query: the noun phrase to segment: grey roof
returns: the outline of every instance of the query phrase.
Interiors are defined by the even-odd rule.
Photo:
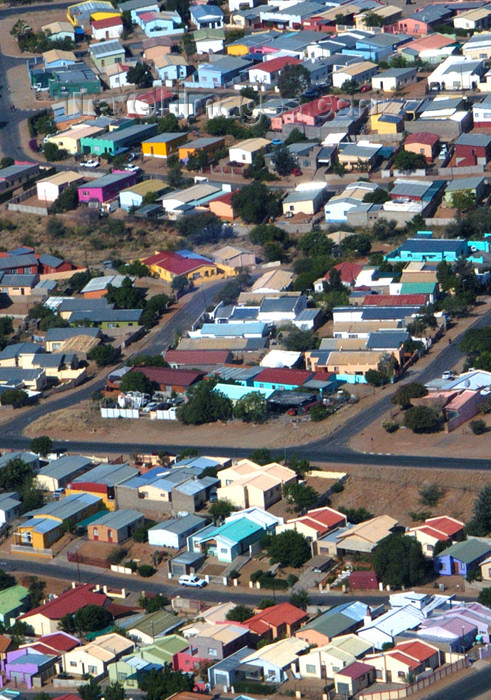
[[[44,254],[39,257],[40,263],[52,267],[57,267],[64,262],[62,258],[49,254]]]
[[[24,255],[15,255],[3,257],[0,257],[0,271],[5,270],[13,269],[22,267],[26,267],[37,266],[38,262],[37,257],[33,254],[26,254]],[[0,177],[2,172],[0,171]]]
[[[432,185],[432,182],[426,181],[419,182],[414,180],[408,181],[396,181],[393,188],[390,193],[392,198],[408,196],[421,197],[429,190]]]
[[[467,248],[467,242],[462,239],[445,239],[423,238],[412,238],[407,240],[401,247],[403,250],[415,253],[428,253],[451,252],[458,254]],[[394,192],[395,187],[392,191]]]
[[[180,484],[175,487],[175,490],[186,495],[192,496],[202,492],[211,486],[219,485],[219,479],[212,477],[206,477],[202,479],[191,479]]]
[[[36,380],[42,376],[44,370],[38,369],[24,369],[16,367],[2,367],[0,370],[0,383],[10,383],[19,384],[28,381],[32,381]]]
[[[76,311],[71,314],[69,321],[71,323],[81,322],[87,319],[89,322],[100,323],[108,323],[129,322],[138,323],[142,314],[142,309],[104,309],[102,310]]]
[[[11,177],[16,176],[24,172],[28,171],[34,166],[38,166],[38,163],[29,163],[25,164],[10,165],[4,168],[0,169],[0,180]]]
[[[179,554],[172,558],[172,562],[184,564],[191,565],[205,558],[206,555],[199,552],[185,551]]]
[[[114,305],[107,302],[106,298],[101,298],[88,299],[74,298],[67,298],[62,301],[58,308],[59,313],[60,312],[97,310],[108,309],[113,309]]]
[[[187,134],[183,134],[182,132],[171,132],[167,133],[161,133],[151,137],[145,139],[145,143],[164,143],[175,140]],[[200,98],[202,96],[197,96]],[[191,101],[191,95],[190,99]]]
[[[295,321],[313,321],[321,312],[321,308],[305,308],[296,316]]]
[[[65,353],[45,353],[36,356],[33,360],[32,364],[36,367],[44,368],[52,368],[59,369],[63,364],[65,360]]]
[[[293,312],[299,300],[297,297],[283,296],[284,297],[272,298],[265,298],[262,302],[260,308],[261,313],[282,312]]]
[[[68,339],[84,335],[95,338],[100,335],[100,329],[87,327],[85,328],[52,328],[48,330],[45,337],[45,341],[60,341],[62,342]]]
[[[212,372],[207,376],[217,376],[224,380],[230,379],[240,381],[246,381],[253,378],[265,368],[259,366],[247,367],[242,367],[222,366],[224,367],[219,367]]]
[[[175,534],[182,535],[193,530],[196,526],[205,525],[205,519],[199,516],[193,514],[189,514],[181,518],[172,518],[169,520],[161,522],[150,528],[151,531],[162,530]]]
[[[205,68],[208,70],[215,70],[221,73],[226,73],[248,68],[252,65],[252,61],[232,56],[225,56],[212,63],[202,64],[198,68]]]
[[[99,135],[95,134],[93,138],[97,141],[101,140],[110,142],[127,141],[133,138],[140,137],[144,138],[146,134],[155,131],[155,124],[136,124],[129,127],[119,129]],[[103,178],[91,181],[90,185],[95,183],[98,187]],[[129,173],[119,173],[119,175],[127,176]],[[115,173],[110,174],[103,177],[108,177],[115,174]]]
[[[111,40],[102,42],[94,43],[89,46],[89,51],[94,57],[99,58],[112,55],[116,53],[124,52],[124,48],[118,40]]]
[[[114,287],[121,287],[122,284],[126,277],[125,275],[107,275],[109,276],[104,276],[92,278],[84,287],[81,291],[82,295],[89,292],[100,291],[104,290],[110,285]]]
[[[0,285],[9,286],[9,287],[16,286],[21,286],[34,287],[38,280],[37,274],[27,273],[0,273]]]
[[[4,467],[7,463],[14,459],[19,459],[30,464],[37,464],[39,461],[39,457],[35,453],[29,452],[7,452],[0,456],[0,468]]]
[[[321,194],[321,190],[317,189],[310,190],[303,190],[290,192],[283,201],[283,203],[288,203],[310,201],[314,200]]]
[[[223,141],[223,137],[203,137],[187,142],[185,145],[186,148],[194,148],[198,149],[213,145],[222,141]]]
[[[367,339],[366,348],[370,349],[400,348],[398,347],[411,337],[409,335],[405,330],[398,330],[396,331],[383,331],[371,333]]]
[[[79,455],[68,455],[51,462],[40,470],[39,474],[45,476],[52,478],[59,479],[63,477],[68,477],[70,474],[75,473],[85,468],[89,468],[92,463],[92,459]]]
[[[43,353],[44,349],[39,345],[35,343],[24,342],[22,343],[16,343],[11,345],[7,345],[0,353],[0,360],[12,359],[25,354],[32,354]]]
[[[40,517],[49,515],[64,520],[76,514],[81,510],[100,501],[101,498],[88,493],[83,493],[79,494],[73,494],[66,497],[59,501],[50,501],[41,508],[25,513],[25,517]]]
[[[75,63],[52,70],[52,74],[63,84],[91,81],[99,82],[99,79],[92,68],[88,67],[83,63]]]
[[[468,189],[472,190],[476,188],[485,180],[484,176],[476,176],[470,177],[458,178],[454,180],[449,181],[446,187],[446,192],[457,191]]]
[[[455,145],[463,145],[467,146],[488,147],[491,143],[491,135],[479,133],[463,133],[455,140]]]
[[[131,174],[132,173],[127,172],[123,173],[112,173],[102,176],[83,185],[79,186],[78,190],[79,189],[90,189],[94,187],[98,188],[101,187],[106,187],[120,182],[122,183],[126,181],[130,178]],[[123,133],[129,131],[125,129],[119,134],[119,138],[123,138]],[[110,136],[108,134],[102,136]],[[117,133],[116,131],[111,133]]]
[[[481,59],[477,60],[471,60],[469,61],[462,57],[462,60],[450,65],[443,71],[442,76],[453,72],[462,74],[463,73],[473,73],[479,68],[484,68],[484,60]]]
[[[391,78],[393,77],[398,78],[407,74],[416,73],[417,69],[408,67],[410,68],[392,68],[384,71],[373,77],[378,78]]]
[[[125,463],[126,464],[101,464],[95,467],[81,476],[73,480],[72,484],[91,482],[101,484],[108,486],[114,486],[138,474],[138,470]]]
[[[146,0],[127,0],[126,2],[118,3],[119,8],[122,12],[141,9],[158,5],[158,1]]]
[[[123,528],[131,525],[139,521],[144,518],[142,513],[133,509],[122,509],[115,511],[106,513],[96,520],[91,522],[92,525],[102,525],[117,529]]]
[[[360,157],[362,156],[371,158],[377,154],[381,147],[373,145],[367,146],[363,146],[354,143],[350,143],[339,150],[343,155],[347,155],[355,157]],[[332,121],[329,125],[332,126]]]
[[[418,313],[420,308],[419,306],[401,306],[397,307],[363,307],[362,318],[363,321],[372,320],[391,320],[404,319]]]

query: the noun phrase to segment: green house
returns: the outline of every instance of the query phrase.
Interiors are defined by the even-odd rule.
[[[0,591],[0,621],[5,627],[9,627],[14,624],[16,618],[23,613],[27,611],[27,606],[29,594],[28,590],[24,587],[20,585],[15,585],[11,587]]]
[[[65,66],[52,70],[48,83],[49,94],[51,98],[65,97],[80,93],[89,94],[97,94],[101,92],[101,85],[99,79],[93,70],[82,63],[77,63],[71,65]]]
[[[155,134],[158,128],[157,124],[135,124],[128,126],[123,122],[123,126],[115,130],[102,134],[98,134],[81,138],[80,143],[81,151],[86,154],[90,153],[98,155],[108,154],[112,156],[122,153],[130,148],[134,147],[139,149],[142,141]]]
[[[137,689],[140,681],[145,674],[153,670],[161,670],[165,664],[172,664],[176,669],[180,666],[175,658],[179,653],[189,648],[189,641],[178,635],[168,635],[156,640],[155,643],[143,647],[134,653],[124,656],[117,661],[108,665],[109,683],[119,682],[126,689]]]
[[[125,50],[118,39],[95,43],[89,47],[89,53],[94,64],[103,72],[106,67],[116,64],[124,62],[125,54]]]

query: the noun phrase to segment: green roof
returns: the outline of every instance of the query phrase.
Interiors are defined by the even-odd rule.
[[[177,626],[183,622],[172,613],[168,612],[165,610],[161,610],[145,615],[131,627],[131,629],[137,630],[154,638]]]
[[[146,658],[146,653],[150,652],[158,655],[162,654],[171,657],[175,654],[189,647],[189,641],[178,635],[169,635],[156,640],[153,644],[152,644],[142,649],[143,657]]]
[[[436,283],[432,282],[411,283],[402,283],[401,288],[400,294],[430,294],[434,293]]]
[[[442,551],[438,556],[445,557],[450,556],[465,564],[471,564],[480,558],[485,556],[491,552],[491,545],[478,539],[470,539],[456,543],[450,547]]]
[[[15,585],[11,587],[0,591],[0,612],[4,614],[16,609],[22,604],[29,594],[28,590],[24,587],[20,585]]]

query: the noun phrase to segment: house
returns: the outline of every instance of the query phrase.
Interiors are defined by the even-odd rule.
[[[376,64],[369,61],[361,61],[361,62],[342,67],[337,70],[333,70],[332,77],[332,81],[333,87],[342,88],[343,84],[346,82],[354,81],[360,85],[371,79],[378,72],[378,67]]]
[[[60,489],[64,489],[70,481],[88,470],[93,464],[91,459],[78,455],[66,455],[51,462],[40,470],[36,475],[35,482],[38,489],[52,493]]]
[[[73,27],[69,22],[59,21],[55,21],[41,26],[41,31],[47,36],[50,41],[59,41],[65,39],[70,39],[74,42],[75,34]]]
[[[418,57],[422,62],[432,63],[438,63],[444,60],[447,56],[453,54],[457,47],[457,42],[452,36],[436,33],[432,33],[418,38],[397,48],[397,53],[410,63],[414,63]],[[473,56],[474,59],[479,56]]]
[[[476,129],[482,127],[487,127],[491,125],[491,97],[489,94],[481,101],[474,104],[472,108],[472,113],[474,125]],[[491,32],[490,37],[491,39]]]
[[[107,66],[104,70],[104,74],[107,81],[110,89],[121,87],[128,85],[127,76],[131,66],[126,64],[118,63]]]
[[[25,684],[29,690],[34,686],[41,687],[43,682],[55,675],[56,671],[55,665],[58,660],[57,655],[44,654],[28,647],[8,652],[4,661],[2,661],[2,670],[4,670],[7,682],[12,682]]]
[[[249,165],[253,163],[254,156],[263,150],[267,147],[271,146],[271,142],[267,139],[259,137],[260,138],[252,138],[239,142],[229,149],[229,158],[232,163],[241,163]]]
[[[95,13],[119,14],[120,10],[115,10],[111,2],[104,0],[82,0],[84,1],[69,6],[67,10],[67,18],[74,27],[76,28],[85,30],[89,28],[91,16]]]
[[[116,172],[101,177],[91,181],[78,187],[78,197],[80,203],[85,202],[96,201],[101,204],[118,196],[120,191],[136,183],[136,174],[127,172],[122,173]]]
[[[393,533],[398,526],[398,522],[394,519],[387,515],[381,515],[354,526],[346,531],[338,535],[336,539],[338,552],[350,552],[355,551],[368,553],[373,551],[379,542],[387,536]]]
[[[63,535],[67,526],[75,524],[94,514],[101,508],[102,502],[101,498],[86,493],[67,496],[61,500],[49,502],[41,508],[26,513],[25,517],[29,519],[19,524],[13,534],[13,543],[14,551],[21,551],[27,554],[43,554],[43,550],[47,549]]]
[[[199,116],[216,97],[212,94],[205,95],[197,93],[190,93],[186,90],[183,90],[180,94],[177,100],[169,103],[169,112],[180,119],[186,119]],[[179,145],[184,142],[182,140]]]
[[[423,641],[413,639],[408,641],[397,643],[393,649],[374,655],[367,655],[363,660],[374,667],[376,672],[375,677],[377,681],[388,683],[398,683],[407,684],[408,677],[412,676],[417,680],[420,675],[426,671],[433,671],[440,666],[440,651],[438,647]]]
[[[157,197],[169,188],[163,180],[155,179],[149,179],[133,185],[119,192],[119,200],[120,206],[123,210],[128,211],[133,208],[138,208],[144,205],[145,201]]]
[[[144,93],[134,97],[129,98],[126,105],[128,118],[139,117],[150,117],[154,115],[156,110],[168,106],[169,102],[174,98],[174,94],[165,88],[156,86]],[[164,42],[166,38],[162,38],[158,41]]]
[[[394,68],[386,70],[372,77],[371,82],[373,89],[385,92],[395,92],[402,89],[412,83],[416,82],[417,76],[417,68],[407,67],[409,68]]]
[[[218,6],[205,4],[199,4],[190,7],[190,14],[191,22],[199,29],[205,28],[216,29],[223,28],[224,22],[224,13]]]
[[[108,664],[115,661],[125,654],[134,649],[134,642],[119,634],[113,632],[99,636],[93,641],[65,653],[62,658],[64,671],[71,675],[82,676],[89,674],[96,678],[100,678],[106,674]]]
[[[476,571],[481,563],[488,557],[491,551],[491,544],[483,540],[475,538],[470,538],[464,541],[455,543],[451,546],[443,551],[434,558],[435,571],[440,575],[444,576],[455,575],[466,576],[470,573]]]
[[[144,516],[138,511],[127,509],[122,509],[117,511],[107,513],[88,524],[87,529],[88,539],[91,540],[118,544],[130,538],[135,530],[144,525]]]
[[[98,94],[102,91],[100,80],[92,68],[88,67],[82,61],[77,63],[54,69],[48,72],[48,90],[50,99],[63,98],[81,93],[92,94]]]
[[[94,277],[84,286],[80,292],[84,299],[96,299],[104,297],[107,293],[109,287],[118,288],[120,289],[126,277],[122,275],[106,275],[101,277]]]
[[[137,23],[146,35],[148,37],[155,37],[171,35],[179,35],[184,33],[184,28],[179,26],[182,24],[182,19],[177,11],[167,11],[163,10],[158,12],[152,11],[137,12]]]
[[[196,46],[196,53],[199,55],[220,53],[223,51],[225,38],[225,29],[202,28],[191,32]]]
[[[478,165],[485,165],[491,159],[491,136],[486,134],[472,133],[470,134],[461,134],[455,142],[455,148],[454,152],[457,166]]]
[[[29,593],[28,589],[20,585],[14,585],[0,591],[0,623],[6,628],[12,627],[16,619],[21,613],[25,612],[28,607],[29,601]]]
[[[311,542],[316,540],[331,531],[331,530],[340,526],[345,526],[347,521],[345,515],[328,507],[323,507],[310,510],[303,516],[287,520],[283,525],[279,525],[276,532],[278,534],[286,530],[294,530],[301,533]]]
[[[429,642],[446,652],[457,653],[462,654],[473,646],[476,640],[478,628],[476,622],[457,617],[451,618],[446,618],[440,616],[426,620],[421,623],[421,627],[415,633],[418,639]]]
[[[372,665],[359,661],[355,661],[333,675],[334,679],[335,689],[338,694],[343,694],[347,697],[350,697],[361,691],[371,685],[375,679],[375,669]]]
[[[189,641],[176,634],[172,634],[167,636],[158,638],[154,643],[142,647],[129,654],[124,656],[117,660],[110,663],[107,668],[110,683],[121,683],[125,689],[130,690],[137,689],[142,679],[150,672],[163,670],[165,664],[169,664],[174,668],[178,668],[179,659],[182,654],[186,656],[186,652],[189,648]],[[174,698],[182,694],[178,693]]]
[[[67,614],[74,614],[79,608],[90,605],[95,605],[106,608],[110,605],[110,600],[107,595],[93,590],[93,584],[82,584],[71,588],[60,595],[33,609],[21,616],[20,619],[33,628],[35,634],[39,636],[58,632],[58,626],[61,619]]]
[[[186,77],[190,70],[190,66],[184,56],[172,54],[164,54],[157,56],[153,59],[155,68],[158,74],[159,79],[164,81],[173,80],[180,80]]]
[[[453,24],[456,29],[472,30],[478,32],[489,29],[491,26],[491,12],[485,7],[477,7],[474,9],[458,13],[453,19]]]
[[[402,13],[401,9],[393,5],[387,4],[386,6],[378,5],[373,9],[363,11],[354,15],[354,24],[356,29],[361,30],[366,30],[370,31],[371,27],[370,23],[367,24],[370,12],[375,12],[383,21],[382,26],[388,26],[392,25],[401,18]]]
[[[81,139],[87,137],[91,137],[102,133],[105,129],[101,126],[87,126],[83,123],[79,125],[74,125],[63,131],[59,131],[53,135],[48,135],[46,138],[48,143],[53,143],[71,155],[75,155],[82,152]]]
[[[239,518],[226,519],[224,523],[218,527],[210,525],[191,535],[187,541],[188,551],[196,553],[200,553],[215,557],[222,562],[232,562],[238,555],[249,552],[252,545],[262,539],[265,533],[264,524],[250,518],[246,515]]]
[[[421,624],[424,619],[423,614],[413,606],[409,605],[386,612],[373,620],[369,620],[369,614],[363,626],[357,632],[359,637],[371,643],[376,650],[381,650],[386,643],[394,643],[395,637],[410,630],[414,630]]]
[[[81,182],[83,179],[83,175],[72,171],[63,171],[41,180],[37,181],[36,185],[37,193],[37,198],[47,203],[51,203],[57,200],[62,192],[69,187]]]
[[[488,60],[491,56],[491,32],[479,32],[470,37],[462,46],[462,52],[463,56],[469,59],[476,60],[484,59]]]
[[[251,64],[251,61],[232,56],[226,56],[209,63],[201,63],[198,67],[197,71],[192,75],[192,80],[183,82],[185,87],[206,89],[225,88],[237,83],[241,82]]]
[[[104,507],[111,511],[116,510],[115,491],[115,486],[138,474],[138,470],[125,463],[120,464],[102,463],[83,474],[74,478],[66,485],[66,494],[90,494],[97,497],[102,500]]]
[[[228,118],[242,114],[244,109],[248,109],[253,105],[253,101],[241,95],[238,96],[224,97],[207,105],[207,112],[208,120],[218,116],[224,116]]]
[[[186,251],[177,252],[171,251],[156,251],[153,255],[141,261],[149,267],[151,271],[161,279],[170,282],[176,277],[184,276],[194,284],[198,284],[203,281],[210,278],[229,275],[229,268],[215,263],[207,258],[196,254],[192,254],[188,255]],[[231,274],[235,274],[234,270]]]
[[[148,530],[148,541],[150,545],[180,549],[185,546],[188,537],[204,527],[205,523],[205,519],[193,514],[189,514],[179,518],[174,518],[158,523]]]
[[[232,268],[239,268],[254,267],[256,263],[256,258],[254,254],[231,245],[227,245],[212,253],[213,260],[218,264],[222,264]],[[217,200],[213,200],[213,204],[217,202]]]
[[[418,133],[409,134],[404,141],[404,150],[419,155],[423,155],[427,162],[431,162],[438,155],[440,142],[438,134],[427,132],[416,132]]]
[[[131,619],[125,628],[129,637],[141,646],[154,643],[159,638],[164,636],[182,624],[182,619],[164,609],[151,613],[137,616],[136,620]]]
[[[313,126],[324,125],[328,119],[333,117],[341,108],[347,105],[347,103],[335,96],[327,95],[299,105],[295,105],[288,109],[286,104],[277,113],[275,109],[271,116],[271,129],[281,131],[286,124],[301,124],[307,126]],[[263,113],[267,115],[270,110],[265,102]],[[270,109],[273,111],[273,104]]]
[[[308,620],[308,614],[304,611],[287,602],[283,602],[266,608],[257,613],[253,616],[242,623],[242,626],[247,627],[250,631],[252,635],[260,639],[268,639],[275,640],[294,636],[295,632]]]
[[[326,197],[326,191],[327,183],[321,182],[314,186],[314,183],[307,183],[307,185],[301,185],[296,187],[295,191],[291,192],[283,199],[282,204],[283,214],[293,216],[300,214],[311,216],[315,215],[324,204]]]
[[[363,657],[367,652],[371,652],[373,648],[369,642],[362,640],[354,634],[346,634],[348,635],[337,636],[327,645],[313,648],[306,654],[299,657],[299,665],[300,675],[304,678],[334,679],[334,674],[342,668]]]
[[[340,146],[338,153],[338,160],[348,171],[357,170],[371,170],[374,166],[379,155],[381,148],[380,144],[373,144],[367,141],[359,141],[356,143],[350,143]],[[330,201],[326,209],[332,205]]]
[[[250,654],[252,650],[248,647],[244,647],[235,652],[235,653],[211,666],[208,670],[208,677],[211,687],[220,686],[229,689],[236,681],[245,679],[245,670],[243,665],[244,661]]]
[[[190,141],[179,147],[179,160],[182,161],[187,162],[190,156],[200,153],[205,155],[212,160],[216,153],[223,150],[225,146],[225,139],[222,137],[203,137]]]
[[[0,526],[5,524],[16,518],[20,515],[21,503],[19,499],[19,494],[16,492],[5,492],[0,495]]]
[[[247,647],[250,636],[249,629],[242,625],[232,623],[226,624],[205,624],[199,628],[198,634],[190,638],[190,643],[192,655],[200,659],[212,660],[226,658],[237,651],[242,648]]]
[[[106,41],[120,38],[123,32],[123,23],[120,15],[115,15],[113,16],[106,17],[99,19],[91,18],[92,37],[96,41]]]
[[[254,294],[275,294],[287,290],[290,286],[293,280],[293,272],[286,270],[272,270],[266,272],[257,279],[252,286],[250,291]]]
[[[472,177],[459,178],[449,181],[445,190],[444,201],[448,207],[453,205],[453,196],[457,193],[463,193],[473,195],[476,203],[481,202],[487,191],[488,187],[487,182],[484,176],[470,176]]]
[[[118,6],[121,12],[130,12],[132,23],[137,23],[138,13],[145,12],[159,12],[159,3],[155,0],[125,0],[127,1],[118,3]]]
[[[466,257],[468,248],[467,243],[464,239],[436,239],[424,236],[418,236],[414,238],[411,238],[387,255],[386,258],[391,261],[410,262],[414,261],[423,262],[440,262],[444,260],[450,263],[455,262],[461,257]]]
[[[101,72],[104,68],[115,63],[123,63],[125,56],[125,49],[118,40],[111,40],[89,45],[89,54],[93,62]]]
[[[91,153],[97,155],[109,154],[114,156],[127,151],[130,147],[138,146],[144,141],[156,133],[157,129],[157,124],[129,124],[124,122],[119,128],[100,135],[91,136],[82,138],[80,144],[83,153]]]
[[[230,362],[232,358],[232,352],[225,350],[205,350],[201,351],[193,350],[177,350],[166,350],[165,357],[171,368],[178,369],[188,368],[186,369],[196,368],[202,371],[210,371],[218,365],[222,365]]]
[[[16,164],[8,166],[4,168],[0,168],[0,193],[20,186],[34,178],[39,172],[39,164],[37,163],[17,162]]]
[[[299,60],[289,56],[282,56],[284,57],[275,58],[265,61],[249,69],[249,82],[253,84],[272,86],[277,82],[283,68],[288,65],[296,65],[301,64]]]
[[[275,642],[249,654],[243,661],[246,668],[247,678],[258,680],[269,683],[283,683],[287,678],[287,672],[289,671],[294,673],[298,671],[298,664],[299,654],[308,648],[308,643],[301,639],[293,637]],[[253,668],[256,667],[257,671]]]
[[[166,158],[178,151],[179,146],[185,143],[187,139],[187,134],[178,132],[176,133],[162,133],[152,137],[144,139],[141,144],[142,152],[144,157]]]
[[[343,603],[333,607],[310,621],[294,634],[295,636],[304,640],[311,645],[317,645],[318,648],[328,644],[335,638],[356,632],[368,619],[368,615],[380,613],[381,610],[374,608],[372,612],[365,604],[359,601],[348,603]]]
[[[258,321],[267,323],[278,324],[284,324],[293,321],[297,316],[301,312],[306,308],[307,300],[305,296],[294,296],[284,295],[273,298],[264,298],[261,302],[256,317]],[[233,314],[229,322],[234,322]],[[237,312],[241,307],[236,307]]]
[[[81,342],[88,352],[92,346],[99,344],[101,334],[99,329],[95,328],[52,328],[47,331],[45,338],[46,348],[47,352],[55,352],[59,350],[67,349],[73,346],[78,346]]]
[[[481,81],[486,69],[485,61],[483,59],[473,60],[465,57],[450,55],[428,75],[427,80],[430,89],[435,88],[441,90],[453,90],[476,89]]]
[[[340,276],[340,281],[347,287],[352,287],[356,286],[356,281],[358,276],[363,269],[363,265],[347,261],[336,264],[333,269],[338,271]],[[331,271],[328,271],[324,277],[314,283],[314,287],[315,291],[320,292],[324,291],[324,282],[328,283],[330,280]]]
[[[65,51],[58,49],[52,49],[42,54],[42,59],[46,68],[51,69],[72,65],[76,63],[75,54],[71,51]]]

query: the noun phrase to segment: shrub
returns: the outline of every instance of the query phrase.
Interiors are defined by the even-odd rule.
[[[229,572],[229,578],[232,579],[237,579],[240,577],[240,573],[236,570],[234,569]]]
[[[420,503],[423,505],[431,506],[435,506],[438,502],[444,495],[446,491],[444,487],[435,483],[433,484],[426,485],[419,489]]]
[[[316,422],[320,422],[326,419],[329,415],[326,407],[319,403],[319,404],[314,405],[311,409],[309,414],[311,421]]]
[[[412,430],[416,434],[437,432],[441,430],[443,425],[443,418],[441,412],[433,408],[422,406],[415,406],[407,410],[405,420],[406,426]]]
[[[250,581],[253,581],[251,582],[256,583],[260,579],[264,572],[261,570],[257,570],[251,574],[250,577]]]
[[[471,421],[470,426],[472,431],[475,435],[479,435],[483,434],[487,432],[487,427],[485,421],[481,419],[476,419],[478,420]]]
[[[147,564],[143,564],[139,566],[138,565],[137,571],[140,576],[145,578],[153,576],[156,572],[157,570],[152,566]]]
[[[382,426],[385,431],[389,433],[393,433],[397,431],[400,427],[398,422],[390,419],[387,419],[382,422]]]
[[[289,587],[291,588],[298,582],[299,578],[294,574],[290,574],[286,579]]]
[[[126,549],[122,547],[115,549],[111,551],[107,557],[108,563],[115,565],[119,565],[125,557],[127,553]]]
[[[340,493],[344,491],[344,484],[338,481],[332,487],[332,492],[336,493]]]

